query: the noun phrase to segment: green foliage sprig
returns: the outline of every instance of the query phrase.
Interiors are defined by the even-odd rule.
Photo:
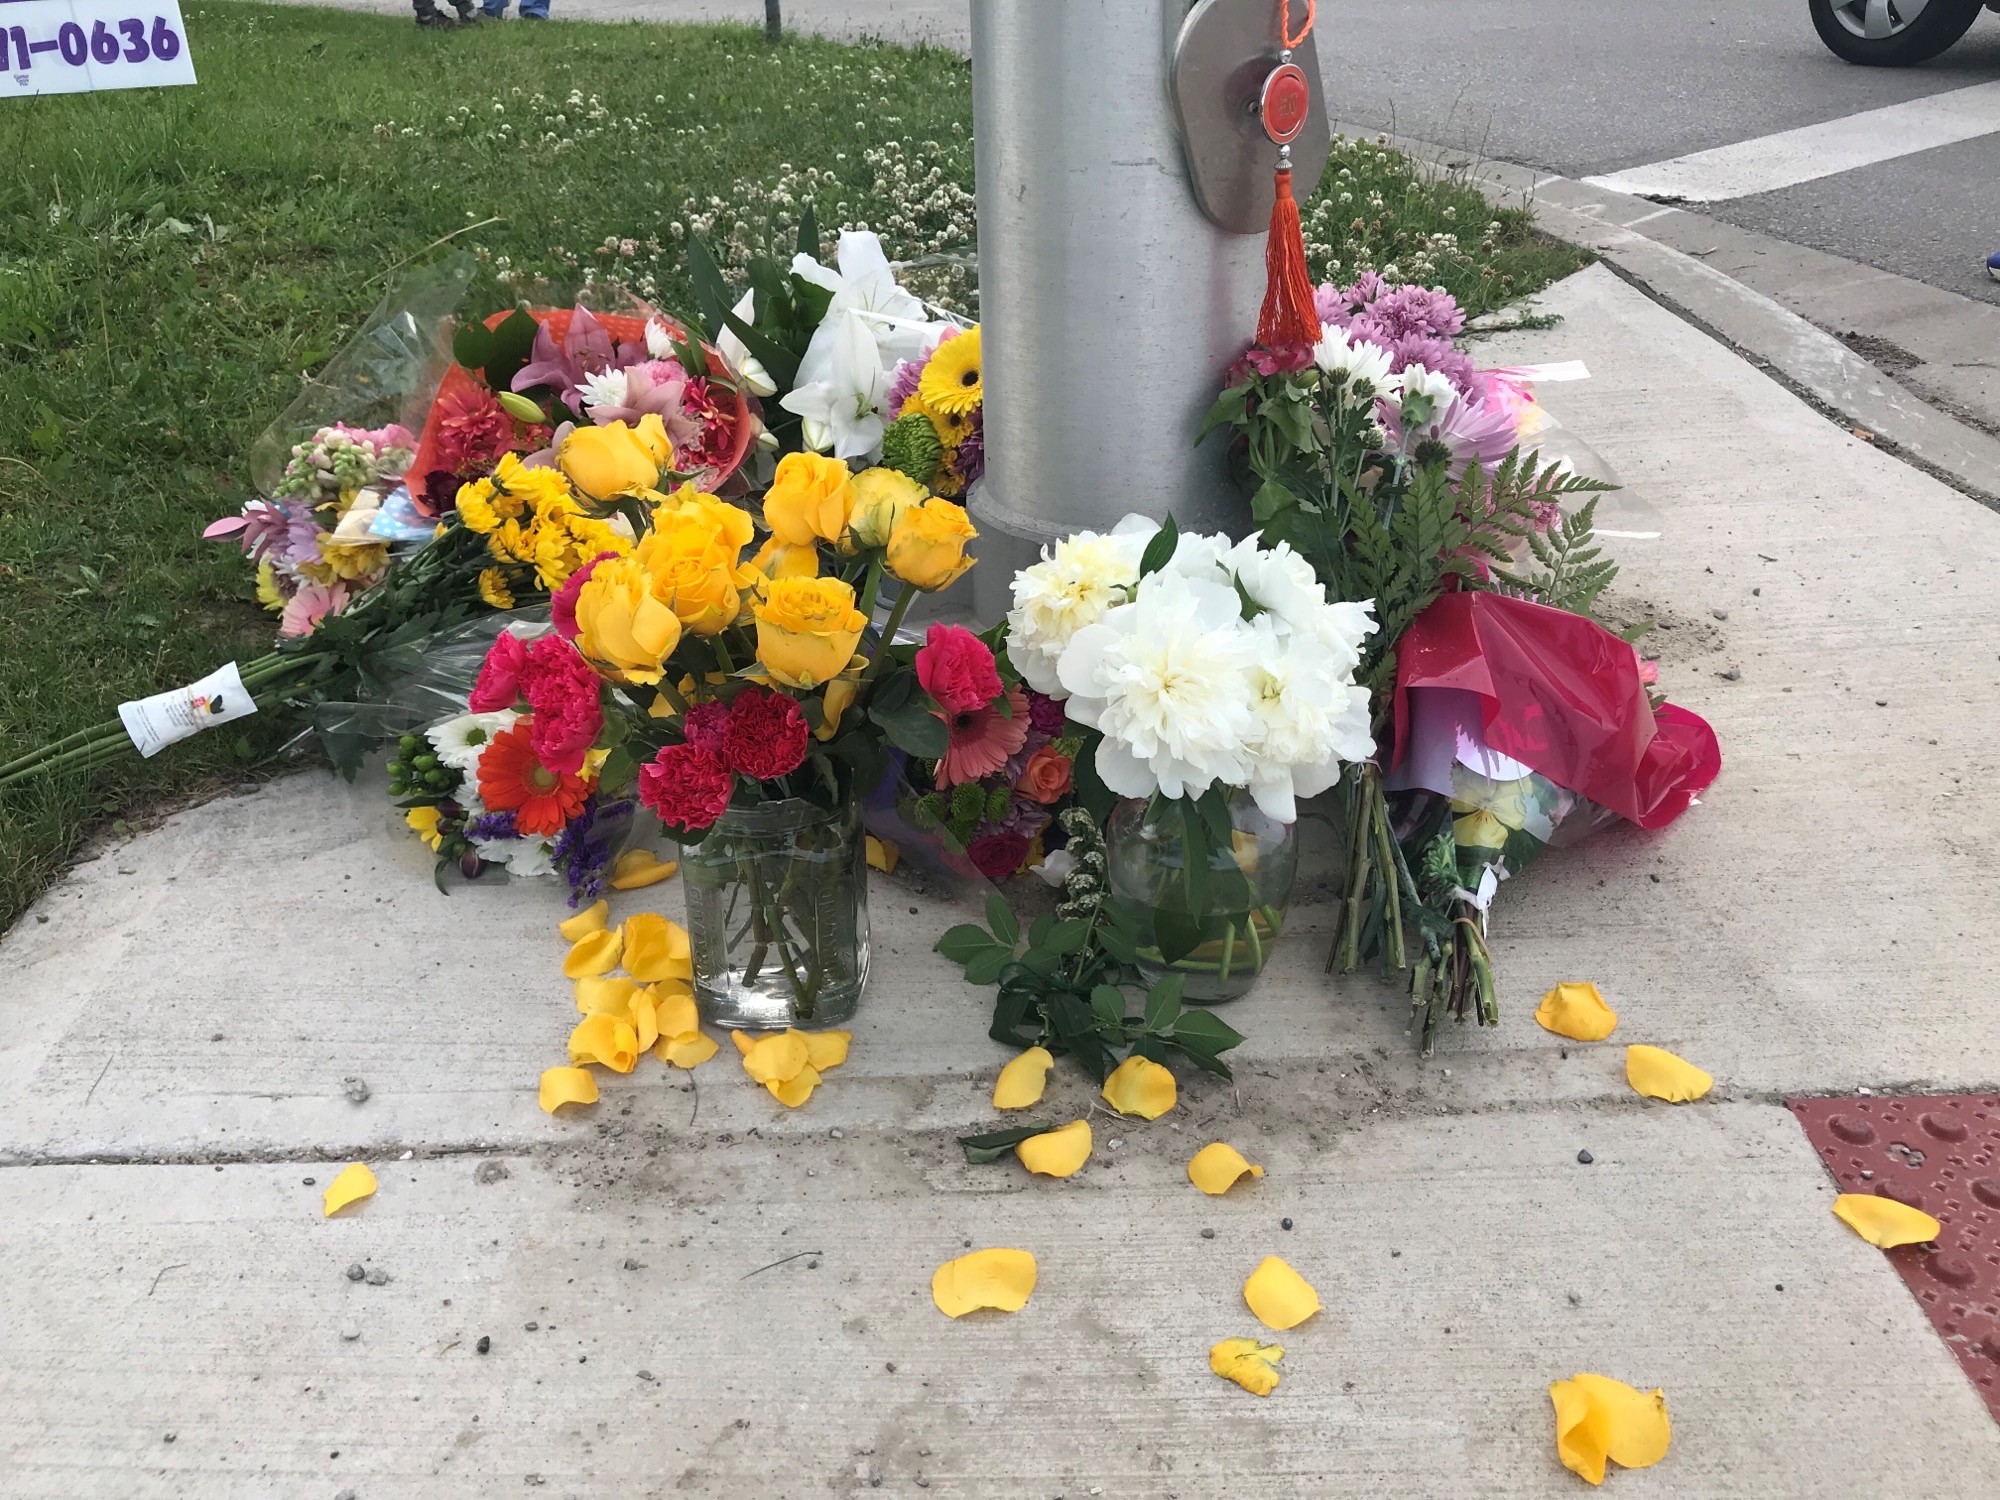
[[[1231,1076],[1221,1054],[1240,1044],[1242,1036],[1208,1010],[1184,1008],[1182,976],[1169,975],[1145,991],[1138,1015],[1130,1014],[1126,990],[1141,985],[1135,938],[1106,899],[1106,863],[1102,836],[1088,812],[1074,806],[1061,816],[1075,862],[1055,913],[1038,915],[1024,932],[1013,910],[998,893],[988,898],[985,923],[954,926],[939,939],[936,950],[964,968],[968,983],[999,985],[989,1034],[998,1041],[1023,1049],[1040,1044],[1056,1055],[1071,1054],[1101,1083],[1124,1054],[1136,1054],[1164,1064],[1176,1052],[1206,1071]]]

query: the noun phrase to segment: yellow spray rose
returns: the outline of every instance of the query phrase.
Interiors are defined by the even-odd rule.
[[[817,577],[819,570],[819,558],[817,545],[790,545],[773,534],[752,559],[752,567],[768,579]]]
[[[839,676],[851,660],[867,620],[856,608],[853,586],[833,579],[800,578],[773,580],[754,609],[757,626],[757,658],[773,679],[789,687],[809,688]]]
[[[844,461],[810,453],[794,453],[783,458],[777,466],[773,483],[764,500],[763,513],[766,527],[785,544],[796,546],[812,545],[820,540],[839,541],[847,526],[849,471]]]
[[[727,544],[700,514],[682,513],[669,516],[639,543],[634,560],[647,572],[650,591],[671,609],[683,628],[699,636],[713,637],[736,622],[742,610],[742,595],[756,583],[753,569],[740,565],[738,549]]]
[[[974,559],[966,555],[965,546],[979,535],[960,506],[946,499],[934,498],[905,510],[889,534],[885,558],[888,571],[897,578],[926,591],[938,591],[958,579],[974,565]]]
[[[850,506],[848,520],[849,536],[842,549],[850,551],[885,547],[896,524],[908,510],[922,504],[929,494],[923,486],[897,470],[879,467],[867,470],[854,478],[849,489]]]
[[[662,470],[672,459],[672,447],[659,416],[648,413],[635,429],[620,420],[603,426],[580,426],[573,428],[558,449],[557,460],[562,471],[580,492],[598,501],[649,489],[657,484]]]
[[[621,674],[629,682],[652,684],[661,681],[665,662],[679,642],[683,626],[672,608],[654,593],[652,576],[636,558],[620,558],[600,562],[577,597],[578,646],[587,657]]]
[[[816,738],[822,742],[829,741],[837,735],[846,712],[853,704],[858,694],[860,672],[858,668],[850,668],[834,679],[826,683],[822,700],[822,722],[814,732]]]

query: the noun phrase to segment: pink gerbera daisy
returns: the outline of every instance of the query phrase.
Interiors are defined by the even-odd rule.
[[[1002,714],[998,700],[974,709],[943,716],[950,734],[949,749],[937,768],[936,779],[940,786],[976,781],[1001,770],[1024,745],[1030,725],[1028,700],[1021,687],[1013,686],[1004,695],[1010,713]]]

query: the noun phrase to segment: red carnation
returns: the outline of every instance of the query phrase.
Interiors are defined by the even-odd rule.
[[[577,599],[601,561],[618,556],[615,552],[605,551],[598,554],[572,574],[551,598],[551,613],[556,629],[563,638],[573,640],[581,633],[576,614]]]
[[[973,841],[967,849],[967,855],[982,875],[993,881],[1006,879],[1018,871],[1030,848],[1030,840],[1019,833],[1001,831]]]
[[[601,732],[603,719],[598,676],[570,644],[558,635],[550,634],[537,639],[526,651],[527,660],[520,674],[520,687],[533,713],[533,744],[544,764],[556,771],[574,774],[582,769],[586,753]]]
[[[469,701],[470,710],[477,713],[495,712],[514,708],[520,696],[520,678],[528,659],[527,649],[520,639],[510,633],[501,633],[485,657]]]
[[[915,667],[921,687],[937,701],[948,717],[986,707],[1001,695],[1002,685],[992,651],[972,632],[960,626],[938,623],[930,626],[925,643],[915,654]]]
[[[698,832],[712,826],[729,806],[733,788],[733,775],[718,759],[692,746],[683,744],[664,747],[651,762],[640,769],[638,787],[640,801],[655,812],[666,827]]]
[[[684,740],[689,744],[719,759],[724,759],[723,740],[730,711],[728,705],[719,701],[710,701],[691,706],[684,715],[681,728]]]
[[[723,763],[733,770],[754,779],[769,780],[787,775],[803,763],[810,737],[806,721],[797,703],[789,696],[753,686],[738,694],[730,706],[723,730],[720,754]]]

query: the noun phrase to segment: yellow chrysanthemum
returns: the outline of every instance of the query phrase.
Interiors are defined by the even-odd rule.
[[[494,609],[505,610],[514,608],[516,602],[503,571],[496,567],[490,567],[482,570],[478,576],[478,591],[483,601]]]
[[[256,577],[256,597],[259,603],[270,612],[277,613],[283,611],[286,601],[277,588],[272,564],[267,560],[259,565]]]
[[[509,520],[502,523],[486,537],[489,553],[497,563],[532,563],[535,559],[535,538],[532,530],[524,529],[518,521]]]
[[[461,524],[476,534],[486,535],[496,530],[503,519],[493,503],[493,487],[489,482],[482,480],[461,487],[456,500],[456,513]]]
[[[959,415],[970,414],[979,408],[983,399],[983,380],[981,330],[975,327],[940,344],[926,365],[917,392],[932,412]]]
[[[559,470],[552,468],[530,468],[523,464],[518,455],[511,453],[503,456],[493,476],[495,491],[494,503],[503,516],[542,515],[552,506],[565,505],[574,508],[574,495],[567,480]]]
[[[319,540],[319,560],[302,564],[298,571],[317,582],[328,585],[342,581],[358,582],[371,581],[379,576],[387,567],[387,544],[379,542],[355,543],[337,540],[330,534],[322,534]]]

